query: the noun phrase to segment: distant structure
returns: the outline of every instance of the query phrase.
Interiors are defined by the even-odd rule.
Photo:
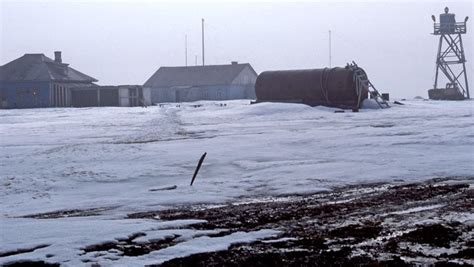
[[[436,23],[436,19],[434,15],[431,16],[434,23],[434,35],[439,35],[439,42],[436,63],[436,71],[434,85],[433,89],[428,90],[429,99],[440,100],[461,100],[470,98],[468,82],[465,64],[466,60],[462,40],[462,34],[466,34],[466,23],[468,19],[467,16],[463,22],[456,22],[454,13],[449,13],[449,8],[446,6],[444,14],[440,14],[439,19],[439,23]],[[448,79],[445,88],[438,88],[439,70]],[[442,46],[446,44],[446,48]]]
[[[27,54],[0,67],[0,108],[29,108],[52,107],[82,107],[105,106],[146,106],[151,104],[151,95],[149,90],[143,88],[139,85],[107,86],[100,86],[95,84],[98,80],[69,67],[69,64],[62,63],[62,56],[60,51],[56,51],[54,61],[43,54]]]
[[[149,89],[145,89],[140,85],[130,85],[108,86],[103,86],[94,85],[90,86],[78,86],[70,89],[71,93],[71,107],[86,107],[109,106],[132,107],[139,106],[143,106],[145,107],[151,105],[151,95]]]
[[[244,99],[255,99],[255,82],[258,75],[249,63],[241,64],[234,61],[231,64],[223,65],[187,66],[189,67],[161,67],[144,83],[143,88],[151,90],[151,99],[153,103],[174,102],[188,102],[202,100],[221,100]]]
[[[72,68],[68,64],[62,63],[61,51],[56,51],[54,61],[43,54],[27,54],[0,67],[0,108],[25,108],[48,107],[67,107],[71,105],[71,95],[70,88],[78,86],[92,86],[97,80]]]

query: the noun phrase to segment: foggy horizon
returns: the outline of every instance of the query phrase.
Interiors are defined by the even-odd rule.
[[[188,2],[181,0],[0,0],[0,266],[367,266],[473,266],[474,185],[473,16],[474,1],[402,0],[259,0]],[[205,23],[205,61],[202,57],[202,18]],[[206,67],[159,68],[186,65],[205,65]]]
[[[433,87],[438,37],[431,35],[433,29],[432,14],[438,17],[447,5],[458,21],[463,21],[466,16],[472,17],[467,23],[467,33],[463,37],[467,60],[466,64],[469,84],[473,85],[473,40],[471,31],[473,8],[472,2],[466,1],[452,2],[434,1],[412,2],[333,2],[328,1],[288,3],[251,2],[203,3],[135,2],[63,2],[1,1],[1,41],[0,66],[5,64],[27,53],[42,53],[54,59],[53,51],[62,51],[63,61],[78,70],[99,80],[99,85],[143,84],[160,66],[185,66],[185,35],[187,35],[188,65],[202,64],[201,55],[201,18],[205,18],[205,65],[228,64],[232,61],[251,64],[256,71],[316,68],[329,67],[329,29],[332,37],[332,67],[342,67],[353,60],[366,70],[371,80],[380,91],[390,93],[392,97],[403,98],[418,96],[427,97],[427,90]],[[445,86],[443,80],[438,86]]]

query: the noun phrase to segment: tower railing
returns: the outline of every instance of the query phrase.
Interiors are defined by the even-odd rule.
[[[458,22],[454,23],[434,23],[434,30],[433,34],[435,35],[448,34],[465,34],[467,31],[466,26],[466,22]]]

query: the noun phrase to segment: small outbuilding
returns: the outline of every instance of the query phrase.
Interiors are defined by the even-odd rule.
[[[106,106],[119,106],[123,107],[146,106],[151,105],[151,95],[149,89],[145,89],[139,85],[103,86],[94,85],[90,86],[75,87],[70,89],[71,93],[71,107],[83,107]]]
[[[151,103],[176,102],[188,102],[202,100],[222,100],[245,99],[255,99],[255,82],[257,78],[257,74],[249,63],[241,64],[235,62],[230,63],[232,64],[222,65],[191,66],[181,67],[161,67],[147,80],[143,87],[151,90]]]

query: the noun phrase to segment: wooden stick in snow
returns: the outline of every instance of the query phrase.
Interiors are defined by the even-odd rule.
[[[203,162],[205,157],[206,157],[207,153],[206,151],[201,157],[196,168],[190,184],[190,186],[192,186],[197,175]]]
[[[164,187],[158,188],[154,188],[148,190],[150,191],[160,191],[173,190],[177,188],[177,185],[175,185],[171,186]]]

